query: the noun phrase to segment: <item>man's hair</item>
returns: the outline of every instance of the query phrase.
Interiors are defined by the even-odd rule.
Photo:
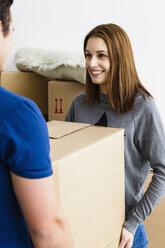
[[[107,91],[109,102],[112,108],[118,112],[118,113],[123,114],[133,109],[134,105],[135,98],[137,94],[143,95],[145,98],[145,95],[152,97],[151,95],[145,88],[140,81],[136,69],[132,49],[130,41],[128,36],[122,28],[115,24],[106,24],[100,25],[96,27],[89,32],[85,38],[84,43],[84,54],[86,49],[89,38],[93,37],[97,37],[102,38],[105,42],[107,46],[109,55],[110,65],[110,69],[107,82]],[[86,71],[86,83],[87,103],[92,106],[98,97],[99,86],[93,83],[87,70]]]
[[[10,8],[13,3],[14,0],[0,0],[0,20],[2,23],[4,37],[5,36],[7,35],[9,31],[9,27],[11,19],[10,14]]]

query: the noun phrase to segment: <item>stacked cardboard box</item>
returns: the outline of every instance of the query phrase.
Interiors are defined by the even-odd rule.
[[[85,90],[85,85],[76,82],[70,81],[65,81],[53,80],[48,83],[48,119],[49,121],[54,120],[59,120],[64,121],[65,119],[65,117],[74,97],[80,93],[81,92]]]
[[[147,217],[145,221],[145,226],[149,242],[148,248],[161,248],[165,247],[165,197],[164,197],[153,211],[150,216]],[[145,190],[146,190],[151,180],[153,175],[152,171],[151,171],[147,180],[145,184]]]
[[[85,85],[81,84],[77,82],[69,81],[62,81],[58,80],[50,81],[50,79],[41,76],[35,73],[31,72],[1,72],[1,86],[2,86],[10,91],[20,95],[24,96],[33,100],[37,104],[40,109],[46,120],[64,120],[67,112],[70,106],[72,101],[76,95],[85,90]]]
[[[50,140],[51,157],[54,174],[54,179],[56,191],[65,213],[69,221],[74,240],[75,248],[118,248],[121,231],[125,216],[124,183],[124,131],[119,129],[91,126],[87,124],[72,123],[57,121],[50,121],[48,125]]]
[[[31,99],[38,105],[43,115],[47,116],[48,114],[48,79],[39,75],[35,73],[29,72],[2,72],[1,75],[0,85],[10,91],[19,95],[21,95]]]

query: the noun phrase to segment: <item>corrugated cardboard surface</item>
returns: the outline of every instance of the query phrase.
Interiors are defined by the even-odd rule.
[[[61,129],[63,133],[62,137],[50,139],[51,157],[54,173],[54,178],[56,191],[70,224],[74,242],[76,248],[118,248],[119,239],[124,219],[125,210],[124,189],[124,133],[122,129],[114,129],[109,128],[88,126],[76,123],[54,122],[48,123],[49,134],[51,132],[52,124],[54,123],[54,128],[59,134]],[[66,128],[67,132],[65,134],[64,130],[67,124],[71,126],[71,134],[68,133],[68,128]],[[77,124],[75,132],[73,130]],[[72,124],[75,126],[72,128]]]
[[[153,211],[150,216],[147,217],[145,221],[145,226],[149,242],[148,248],[164,248],[165,246],[165,197],[164,197]],[[145,184],[145,189],[147,188],[152,178],[152,172],[150,172],[149,176]]]
[[[85,90],[85,86],[84,85],[77,82],[69,81],[65,81],[55,80],[53,81],[49,81],[48,86],[48,100],[49,98],[48,105],[48,119],[49,121],[54,120],[59,120],[64,121],[68,110],[72,102],[72,101],[75,97],[77,95],[81,92]]]
[[[24,96],[33,100],[38,106],[43,114],[44,115],[48,115],[48,79],[37,74],[32,72],[2,72],[1,75],[1,86],[14,93]]]
[[[79,123],[80,124],[69,122],[53,121],[52,121],[48,123],[49,133],[49,137],[53,139],[56,139],[72,133],[80,130],[90,125],[91,124]]]

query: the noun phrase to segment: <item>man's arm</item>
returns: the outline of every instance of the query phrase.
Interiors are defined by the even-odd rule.
[[[40,179],[29,179],[18,176],[11,172],[11,176],[15,193],[21,208],[24,216],[32,239],[33,245],[37,248],[73,248],[73,244],[70,230],[67,221],[56,197],[54,185],[53,181],[52,176]]]

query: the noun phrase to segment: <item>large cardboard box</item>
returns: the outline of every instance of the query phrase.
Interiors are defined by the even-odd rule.
[[[164,248],[165,246],[165,197],[164,197],[153,211],[150,216],[147,217],[145,221],[145,226],[149,242],[148,248]],[[153,175],[152,171],[151,171],[147,180],[145,184],[145,190],[146,190],[151,180]]]
[[[56,120],[64,121],[65,119],[65,117],[74,97],[80,93],[81,92],[85,90],[85,85],[84,85],[80,83],[71,81],[67,81],[53,80],[54,81],[49,81],[48,86],[48,119],[49,121]]]
[[[12,92],[26,97],[31,99],[37,104],[41,111],[44,116],[47,116],[48,114],[48,79],[37,74],[32,72],[2,72],[1,75],[1,86]]]
[[[118,248],[119,241],[123,223],[124,223],[125,213],[124,182],[124,133],[122,129],[109,128],[92,126],[85,124],[73,123],[57,121],[50,121],[48,125],[50,140],[50,152],[52,164],[54,172],[54,180],[57,194],[70,224],[74,242],[76,248]]]

